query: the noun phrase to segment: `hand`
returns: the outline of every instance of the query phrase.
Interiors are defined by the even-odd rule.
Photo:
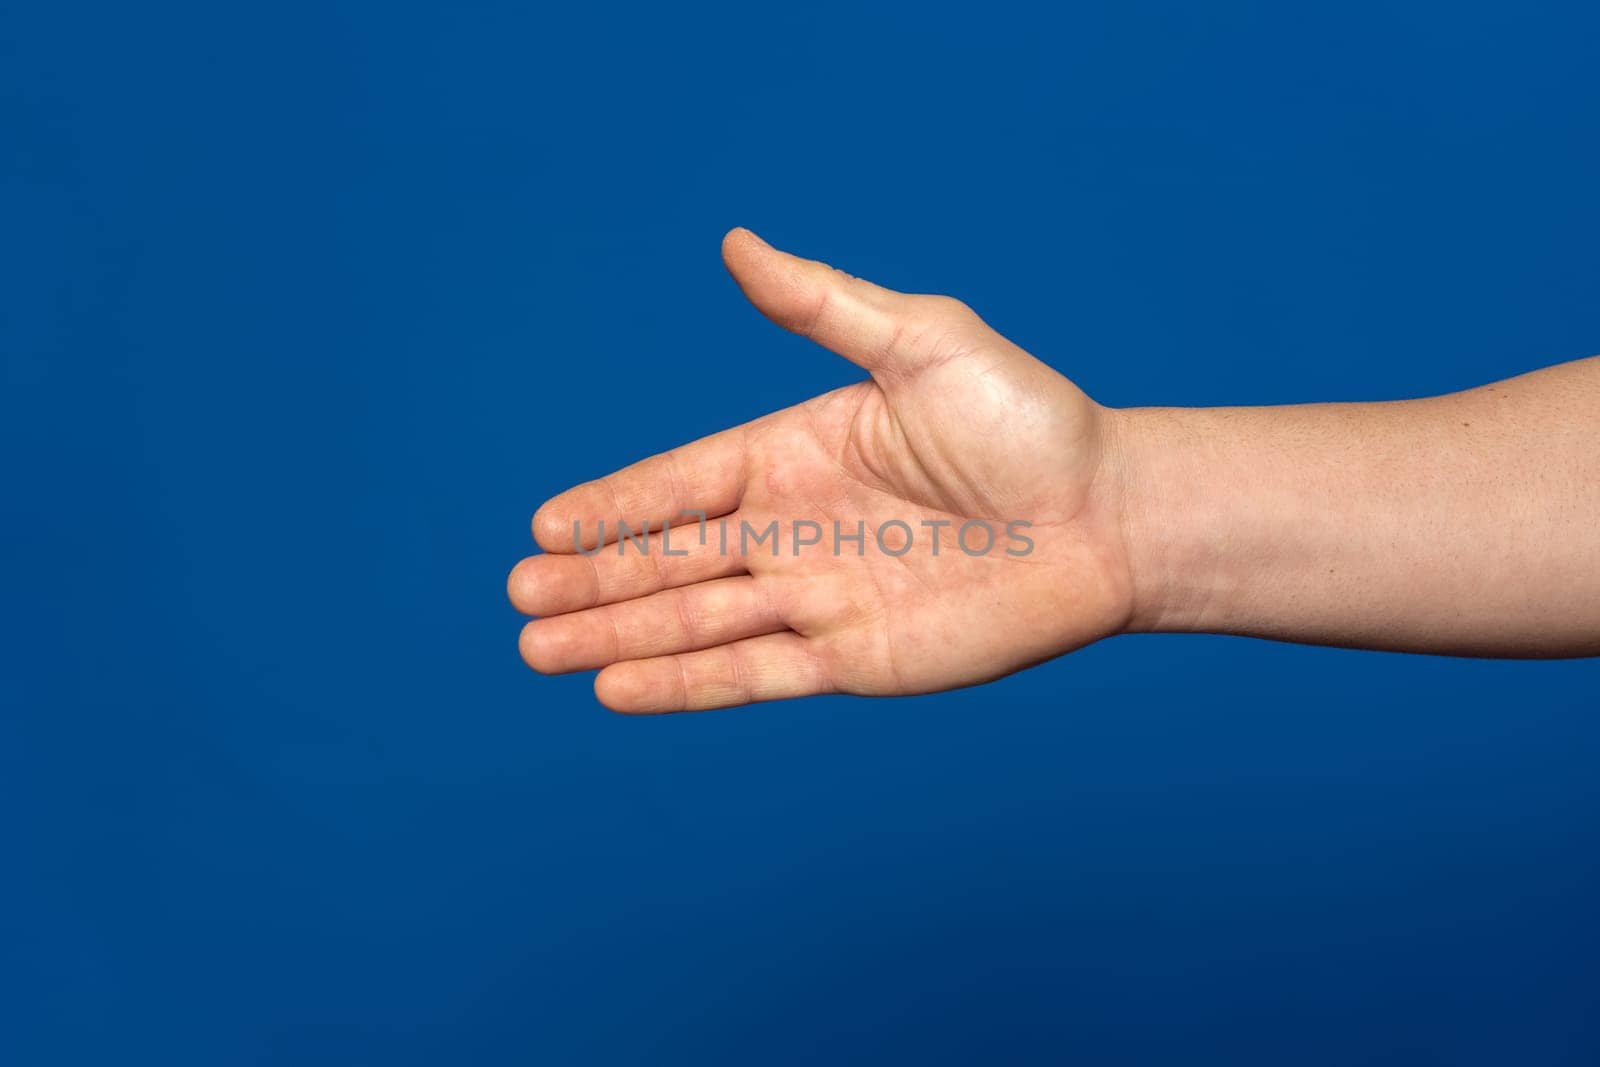
[[[521,654],[532,668],[547,673],[602,668],[594,685],[601,703],[624,713],[696,710],[832,692],[880,695],[923,693],[988,681],[1117,632],[1132,616],[1132,582],[1120,526],[1114,421],[1072,383],[995,332],[963,304],[948,297],[899,294],[774,249],[746,230],[734,230],[723,240],[724,263],[749,300],[769,318],[860,365],[872,378],[647,460],[555,496],[534,515],[533,536],[546,553],[521,561],[507,581],[513,605],[535,618],[521,633]],[[652,531],[647,553],[630,543],[617,552],[617,520]],[[750,542],[775,521],[778,541]],[[711,516],[702,546],[699,523],[686,510]],[[671,522],[669,555],[658,531]]]

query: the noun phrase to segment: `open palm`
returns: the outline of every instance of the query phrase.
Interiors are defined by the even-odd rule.
[[[595,685],[601,703],[627,713],[695,710],[822,693],[909,694],[980,683],[1121,630],[1131,614],[1131,586],[1119,524],[1113,438],[1106,412],[1060,375],[996,333],[965,306],[949,298],[899,294],[771,248],[748,231],[735,230],[723,241],[724,262],[747,296],[767,317],[865,367],[871,379],[651,458],[553,497],[535,515],[532,532],[545,554],[524,559],[507,583],[513,604],[536,619],[524,628],[520,648],[529,665],[544,673],[602,668]],[[648,543],[616,544],[619,525],[652,531]]]

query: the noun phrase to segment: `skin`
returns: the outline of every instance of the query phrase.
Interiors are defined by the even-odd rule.
[[[949,297],[900,294],[772,248],[742,228],[724,238],[723,261],[747,298],[771,320],[857,363],[871,378],[574,487],[542,505],[532,523],[542,553],[520,561],[507,580],[511,603],[531,617],[519,641],[525,662],[543,674],[595,669],[598,700],[621,713],[699,710],[822,693],[916,694],[985,682],[1120,632],[1195,630],[1367,648],[1489,656],[1600,655],[1600,358],[1578,361],[1455,395],[1407,402],[1226,409],[1106,409]],[[618,519],[656,531],[671,522],[670,556],[655,532],[647,552],[615,546]],[[879,549],[871,532],[893,519],[912,528],[912,545],[900,556]],[[955,534],[969,520],[984,520],[998,535],[987,552],[977,527],[961,552]],[[739,549],[741,522],[758,532],[776,521],[779,540]],[[693,509],[728,523],[728,551],[722,552],[714,520],[702,546]],[[819,524],[823,543],[791,550],[801,520]],[[866,543],[832,552],[834,523],[848,536],[865,523]],[[1024,520],[1032,551],[1004,535],[1011,520]],[[887,548],[903,548],[903,532],[885,530]],[[595,549],[601,519],[608,548]]]

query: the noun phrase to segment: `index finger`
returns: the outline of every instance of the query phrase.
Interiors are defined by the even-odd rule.
[[[746,425],[723,431],[640,461],[611,474],[564,491],[540,506],[531,523],[534,540],[547,552],[570,553],[617,541],[619,523],[626,523],[631,531],[655,530],[684,521],[686,512],[703,512],[708,519],[735,511],[742,495],[747,431]]]

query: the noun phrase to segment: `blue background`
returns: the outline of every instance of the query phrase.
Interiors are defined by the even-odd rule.
[[[1120,638],[983,689],[900,701],[819,700],[641,721],[600,710],[585,676],[544,680],[521,666],[503,586],[537,503],[570,483],[855,379],[855,368],[764,323],[723,275],[716,244],[732,224],[900,289],[953,292],[1106,404],[1234,403],[1413,396],[1460,388],[1600,350],[1600,18],[1591,4],[1083,4],[1060,9],[738,5],[708,10],[485,4],[86,5],[32,0],[0,14],[0,449],[5,627],[0,697],[0,1060],[8,1064],[911,1062],[1569,1064],[1600,1063],[1600,664],[1455,661],[1184,637]]]

